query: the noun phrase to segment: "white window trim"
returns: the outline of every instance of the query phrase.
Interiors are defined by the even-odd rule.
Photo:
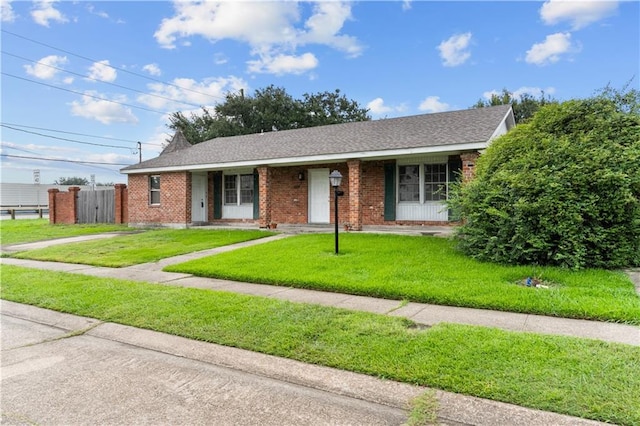
[[[241,175],[253,175],[253,169],[247,169],[245,170],[237,170],[223,173],[223,206],[248,206],[253,205],[253,197],[251,203],[242,203],[241,200]],[[236,183],[235,187],[236,195],[236,203],[226,203],[226,182],[227,176],[236,176]],[[257,190],[254,186],[253,191]]]
[[[148,177],[149,193],[149,205],[153,206],[157,206],[161,204],[161,175],[157,174],[153,174],[155,175],[149,175]],[[152,187],[151,181],[152,182],[153,177],[158,177],[159,181],[160,187],[156,189]],[[156,203],[152,202],[153,197],[151,196],[155,192],[159,193],[158,194],[158,202]]]
[[[411,161],[406,160],[396,164],[396,177],[400,175],[399,170],[400,166],[412,166],[419,165],[419,201],[400,201],[400,179],[396,178],[396,203],[406,205],[428,205],[441,204],[449,199],[449,191],[448,191],[450,183],[449,178],[449,165],[448,161],[441,162],[437,161],[433,161],[434,157],[429,157],[429,161],[425,161],[424,159],[419,160],[419,162],[414,159]],[[445,200],[425,200],[425,164],[445,164],[446,169],[446,178],[447,196]],[[436,159],[441,160],[441,157]]]

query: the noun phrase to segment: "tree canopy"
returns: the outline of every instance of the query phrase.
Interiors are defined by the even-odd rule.
[[[61,177],[53,182],[55,183],[53,184],[60,185],[89,185],[89,180],[85,178],[81,177],[77,177],[75,176],[73,177]]]
[[[462,249],[474,258],[505,263],[552,265],[573,268],[594,267],[613,268],[640,265],[640,94],[636,89],[623,92],[607,87],[591,98],[544,105],[530,120],[493,142],[476,163],[476,178],[454,189],[451,205],[458,208],[464,223],[459,229],[458,240]]]
[[[282,88],[271,85],[263,89],[256,90],[253,96],[245,95],[243,91],[227,94],[224,102],[217,105],[213,111],[203,106],[201,114],[191,113],[188,117],[180,112],[173,113],[169,119],[171,123],[167,126],[174,130],[180,129],[190,143],[194,144],[218,137],[241,135],[349,122],[371,120],[367,109],[362,107],[355,101],[349,99],[338,90],[313,94],[305,93],[302,99],[295,99]]]
[[[522,123],[532,118],[535,113],[543,106],[550,104],[557,103],[556,100],[546,95],[542,92],[538,98],[526,93],[516,96],[511,92],[504,88],[500,94],[492,94],[491,99],[479,99],[471,108],[478,108],[501,105],[511,104],[513,108],[514,116],[516,123]]]

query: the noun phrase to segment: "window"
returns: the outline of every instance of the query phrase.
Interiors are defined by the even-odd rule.
[[[398,201],[402,202],[423,203],[436,201],[437,202],[446,200],[448,195],[448,166],[445,162],[435,164],[411,165],[402,165],[398,166]]]
[[[399,188],[398,192],[399,196],[399,201],[420,202],[420,182],[419,165],[408,165],[406,166],[399,166]]]
[[[447,199],[447,164],[425,164],[424,167],[425,172],[424,199],[426,201],[442,201]]]
[[[149,201],[151,205],[160,205],[160,175],[153,175],[149,177]]]
[[[225,175],[224,188],[224,200],[225,204],[237,204],[237,175]]]
[[[253,202],[254,180],[253,174],[244,174],[240,175],[224,175],[224,201],[225,205],[252,204]]]

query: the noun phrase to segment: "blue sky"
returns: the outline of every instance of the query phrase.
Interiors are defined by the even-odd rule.
[[[1,181],[33,183],[33,170],[39,169],[41,183],[48,184],[63,176],[95,177],[96,182],[127,182],[118,169],[138,161],[137,142],[141,143],[143,160],[157,156],[164,141],[171,136],[166,126],[168,113],[197,111],[199,105],[213,106],[228,93],[244,89],[247,94],[271,84],[285,88],[293,97],[338,89],[367,108],[374,119],[469,108],[478,100],[504,88],[516,93],[548,94],[560,100],[586,97],[608,84],[618,89],[633,78],[632,87],[640,87],[640,2],[551,0],[546,2],[500,1],[496,2],[376,1],[350,2],[148,1],[2,1],[1,61]]]

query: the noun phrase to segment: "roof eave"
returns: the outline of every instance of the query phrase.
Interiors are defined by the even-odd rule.
[[[268,166],[278,167],[332,162],[343,162],[351,159],[374,160],[381,160],[414,155],[442,153],[484,149],[488,146],[488,141],[482,142],[469,142],[465,143],[398,149],[374,151],[366,151],[296,157],[290,157],[232,162],[199,164],[161,167],[138,168],[127,170],[121,168],[120,172],[124,174],[139,174],[186,171],[231,169],[247,167]]]

